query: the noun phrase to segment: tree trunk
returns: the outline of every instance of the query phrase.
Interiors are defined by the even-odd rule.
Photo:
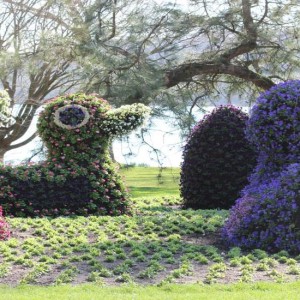
[[[0,164],[4,164],[4,156],[7,151],[6,149],[0,149]]]

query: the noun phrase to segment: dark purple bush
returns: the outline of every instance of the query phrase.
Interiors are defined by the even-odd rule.
[[[247,114],[232,106],[221,106],[208,115],[196,125],[184,149],[183,156],[183,162],[181,168],[181,175],[180,186],[185,208],[199,209],[230,208],[238,197],[240,191],[247,183],[247,177],[255,165],[256,159],[256,154],[253,148],[247,140],[244,131],[246,122],[248,118]]]

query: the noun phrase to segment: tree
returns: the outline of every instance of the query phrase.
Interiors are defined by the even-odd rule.
[[[82,13],[85,17],[85,40],[79,47],[84,74],[88,81],[87,91],[100,93],[117,106],[123,103],[142,102],[154,106],[154,115],[161,116],[167,111],[172,111],[175,115],[174,123],[182,128],[185,136],[195,123],[195,111],[202,110],[204,105],[211,101],[215,102],[224,97],[230,103],[232,97],[238,97],[251,106],[260,91],[268,89],[276,83],[295,78],[299,70],[299,41],[298,37],[300,8],[294,0],[273,1],[269,0],[220,0],[217,6],[210,0],[191,0],[188,8],[167,4],[158,6],[155,2],[130,0],[116,1],[110,0],[98,2],[91,0]]]
[[[141,1],[138,7],[132,5],[132,9],[119,23],[113,17],[107,27],[112,29],[112,39],[103,39],[101,24],[102,19],[97,18],[97,13],[103,8],[99,6],[91,12],[87,28],[91,38],[84,46],[89,61],[93,62],[86,75],[91,77],[90,89],[104,92],[111,98],[121,97],[123,101],[143,100],[152,98],[169,88],[185,88],[192,89],[197,93],[202,90],[211,94],[213,90],[223,89],[227,91],[255,92],[268,89],[277,82],[296,77],[299,69],[299,7],[296,0],[284,0],[276,2],[268,0],[257,0],[219,1],[217,6],[208,0],[190,0],[191,12],[180,10],[177,6],[164,5],[163,7]],[[125,20],[127,25],[125,34],[122,25]]]
[[[216,6],[212,0],[190,0],[190,6],[185,8],[172,4],[158,4],[154,1],[138,0],[106,0],[100,1],[90,0],[23,1],[3,0],[7,15],[2,14],[2,20],[6,15],[15,16],[21,13],[18,28],[46,28],[58,41],[60,51],[56,51],[50,66],[53,70],[62,64],[62,59],[66,64],[59,78],[70,80],[70,65],[80,69],[81,88],[86,92],[97,92],[116,106],[138,102],[153,105],[155,114],[161,115],[170,110],[181,118],[180,126],[185,127],[186,134],[194,123],[193,116],[195,110],[199,110],[208,101],[224,97],[229,99],[233,95],[238,95],[250,102],[256,98],[258,92],[270,88],[275,83],[296,77],[299,70],[299,22],[300,8],[295,0],[281,0],[276,2],[269,0],[220,0]],[[49,46],[49,38],[44,35],[34,42],[35,46],[40,44],[41,39]],[[35,77],[46,86],[47,79],[37,73]],[[19,30],[13,29],[12,22],[9,28],[12,35],[19,36]],[[10,70],[11,86],[15,86],[12,75],[16,68]],[[14,64],[20,60],[21,55],[14,55],[13,60]],[[49,49],[43,47],[44,58],[49,54]],[[37,56],[36,51],[27,56],[32,58]],[[41,98],[31,96],[27,99]],[[67,43],[68,48],[61,47]],[[10,49],[6,41],[6,49]],[[23,121],[22,128],[27,125]]]
[[[208,1],[201,1],[193,0],[194,5],[198,6],[202,3],[202,10],[206,13],[200,22],[204,29],[201,35],[206,41],[208,47],[194,60],[179,65],[166,71],[165,86],[171,87],[181,82],[189,80],[195,76],[202,76],[209,75],[214,76],[229,75],[251,83],[261,89],[266,90],[274,85],[274,79],[285,80],[295,75],[299,66],[298,57],[300,51],[296,48],[299,44],[298,37],[298,21],[299,9],[295,1],[280,1],[276,4],[269,0],[259,1],[244,0],[238,1],[218,1],[218,5],[224,9],[220,10],[212,5],[209,10]]]
[[[74,55],[70,40],[71,35],[70,31],[55,21],[48,18],[48,13],[54,10],[58,11],[58,7],[51,6],[49,1],[42,2],[37,0],[24,0],[16,2],[9,0],[4,0],[0,5],[0,83],[10,97],[10,122],[0,123],[0,161],[3,161],[4,154],[9,150],[17,148],[26,144],[35,138],[36,134],[35,132],[28,138],[21,142],[15,142],[26,133],[39,107],[43,104],[44,100],[58,93],[73,88],[78,82],[75,66],[73,65]]]

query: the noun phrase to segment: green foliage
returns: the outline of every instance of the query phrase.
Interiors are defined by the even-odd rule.
[[[0,257],[2,262],[0,270],[0,283],[9,282],[15,277],[16,270],[23,269],[17,281],[37,285],[46,284],[61,284],[91,281],[98,285],[129,283],[158,284],[163,287],[172,282],[204,282],[208,283],[234,281],[249,282],[265,276],[272,280],[280,282],[286,279],[296,280],[299,272],[297,260],[284,251],[271,255],[264,251],[257,249],[250,253],[242,252],[238,247],[227,249],[219,244],[218,233],[228,215],[228,211],[212,210],[185,210],[165,208],[168,201],[167,196],[165,202],[154,198],[147,207],[143,200],[135,199],[138,210],[133,212],[132,216],[125,215],[113,217],[107,216],[86,216],[47,218],[7,218],[14,236],[10,240],[0,241]],[[160,205],[165,209],[157,209]],[[159,235],[162,231],[166,235]]]
[[[196,125],[184,149],[180,183],[181,190],[181,194],[184,199],[184,208],[203,209],[219,208],[226,209],[232,206],[238,197],[240,190],[244,187],[247,182],[247,177],[255,165],[256,155],[251,145],[246,139],[244,132],[247,115],[237,108],[230,106],[221,106],[208,115]]]

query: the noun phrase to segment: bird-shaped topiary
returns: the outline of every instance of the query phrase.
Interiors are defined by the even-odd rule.
[[[238,108],[231,106],[220,106],[210,114],[206,116],[195,126],[183,152],[183,162],[181,168],[181,195],[184,200],[184,207],[195,209],[228,209],[233,205],[239,194],[240,190],[244,187],[247,182],[247,177],[255,165],[256,158],[256,154],[252,146],[245,137],[244,129],[248,116]]]
[[[111,109],[107,101],[94,95],[87,95],[78,93],[59,97],[47,103],[38,120],[38,132],[47,148],[48,157],[45,163],[28,166],[19,166],[15,167],[5,166],[0,167],[0,203],[7,214],[17,216],[72,215],[76,214],[83,215],[91,214],[102,215],[118,215],[130,212],[130,207],[126,191],[121,179],[116,170],[116,166],[112,163],[109,153],[109,147],[111,140],[114,136],[121,135],[131,131],[142,124],[151,110],[142,104],[136,104],[123,106],[117,109]]]

